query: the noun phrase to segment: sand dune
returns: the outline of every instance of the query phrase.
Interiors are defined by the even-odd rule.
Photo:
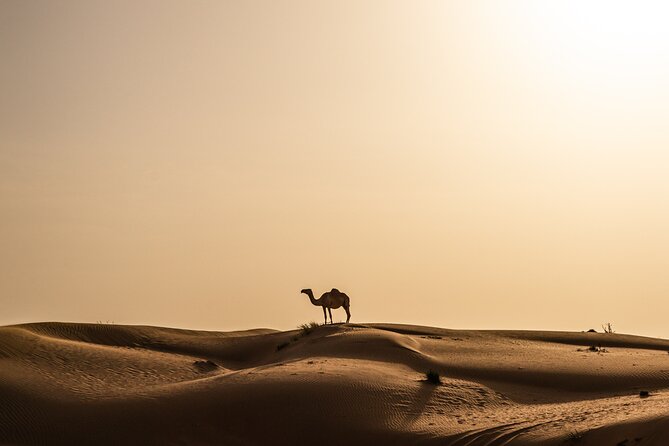
[[[0,444],[214,444],[237,445],[300,444],[551,445],[669,445],[669,341],[620,334],[522,331],[473,331],[386,324],[317,326],[310,334],[265,329],[223,333],[140,326],[89,324],[42,323],[0,327]],[[424,382],[427,369],[439,371],[443,383],[437,386]],[[648,398],[639,398],[639,390],[651,391]],[[602,347],[606,352],[589,351],[590,346]]]

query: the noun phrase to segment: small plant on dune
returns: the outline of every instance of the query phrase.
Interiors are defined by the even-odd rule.
[[[607,324],[602,324],[602,326],[604,333],[614,333],[614,331],[611,323],[605,323]]]
[[[210,360],[196,360],[193,364],[197,370],[198,369],[201,372],[210,372],[215,370],[219,368],[218,364],[217,364]]]
[[[298,327],[301,331],[301,335],[305,336],[309,335],[313,330],[319,326],[319,324],[313,321],[312,321],[307,324],[303,324]]]
[[[441,384],[441,381],[439,373],[433,370],[428,370],[426,373],[426,381],[432,384],[437,385]]]
[[[583,438],[583,434],[576,430],[571,432],[567,435],[565,442],[572,443],[579,443]]]
[[[578,348],[577,351],[586,351],[598,353],[608,353],[608,350],[605,348],[601,347],[601,345],[595,346],[596,345],[592,345],[585,349]]]
[[[295,342],[299,341],[301,337],[308,336],[312,331],[320,325],[313,321],[306,324],[302,324],[297,328],[301,331],[299,333],[291,338],[289,342],[283,342],[276,347],[276,351],[279,351],[289,346],[291,342]]]

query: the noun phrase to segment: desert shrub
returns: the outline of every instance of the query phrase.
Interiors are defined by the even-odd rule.
[[[319,324],[313,321],[312,321],[307,324],[303,324],[298,327],[301,331],[301,335],[305,336],[309,335],[313,330],[319,326]]]
[[[217,364],[210,360],[197,360],[192,363],[195,367],[195,368],[202,372],[209,372],[218,369],[219,366]]]
[[[596,333],[596,330],[591,328],[592,329],[587,330],[588,333]]]
[[[605,348],[601,347],[601,345],[599,346],[592,345],[587,348],[587,351],[599,353],[608,353],[608,350]],[[584,351],[581,349],[579,349],[579,351]]]
[[[650,395],[649,391],[643,390],[639,392],[639,396],[642,398],[645,398],[650,396]]]
[[[611,323],[605,323],[607,324],[602,324],[602,327],[604,331],[604,333],[614,333],[614,331]]]
[[[278,345],[277,344],[276,350],[279,351],[283,349],[288,346],[289,346],[290,343],[288,342],[284,342]]]
[[[571,432],[567,435],[565,442],[572,443],[579,443],[583,438],[583,434],[576,430]]]
[[[426,381],[432,384],[436,385],[441,384],[441,381],[439,373],[433,370],[428,370],[426,373]]]

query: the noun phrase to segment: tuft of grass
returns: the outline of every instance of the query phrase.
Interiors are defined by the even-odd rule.
[[[278,344],[275,351],[279,351],[289,346],[291,342],[296,342],[300,340],[300,338],[309,335],[312,331],[320,325],[313,321],[306,324],[302,324],[297,327],[301,330],[297,335],[293,336],[289,341]]]
[[[299,325],[298,328],[301,331],[299,333],[291,338],[289,342],[283,342],[276,347],[276,351],[279,351],[289,346],[291,342],[295,342],[299,341],[301,337],[307,336],[313,332],[315,328],[319,327],[319,324],[313,321],[306,324]]]
[[[605,348],[601,347],[601,345],[598,346],[592,345],[585,350],[592,352],[599,353],[608,353],[608,350]],[[583,351],[583,349],[578,349],[578,351]]]
[[[213,371],[219,368],[218,364],[217,364],[210,360],[197,360],[192,363],[195,367],[195,368],[204,373]]]
[[[305,336],[309,335],[313,330],[319,326],[319,324],[313,321],[312,321],[307,324],[303,324],[298,327],[301,331],[301,335]]]
[[[579,443],[583,438],[583,434],[581,433],[577,430],[570,432],[567,436],[565,442],[570,443]]]
[[[432,384],[437,385],[441,384],[441,381],[439,373],[433,370],[428,370],[426,373],[426,381]]]

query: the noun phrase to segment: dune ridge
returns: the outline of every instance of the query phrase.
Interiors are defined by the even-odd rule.
[[[488,330],[458,330],[391,324],[354,324],[319,326],[310,333],[261,329],[233,332],[214,332],[155,327],[50,322],[0,327],[0,444],[220,444],[237,445],[302,444],[313,441],[323,444],[445,444],[456,445],[621,444],[660,445],[669,437],[669,414],[663,409],[669,402],[669,340],[619,334]],[[442,385],[426,384],[424,373],[430,369],[441,373]],[[639,390],[651,391],[651,397],[639,398]],[[604,348],[604,352],[589,351],[590,345]]]

